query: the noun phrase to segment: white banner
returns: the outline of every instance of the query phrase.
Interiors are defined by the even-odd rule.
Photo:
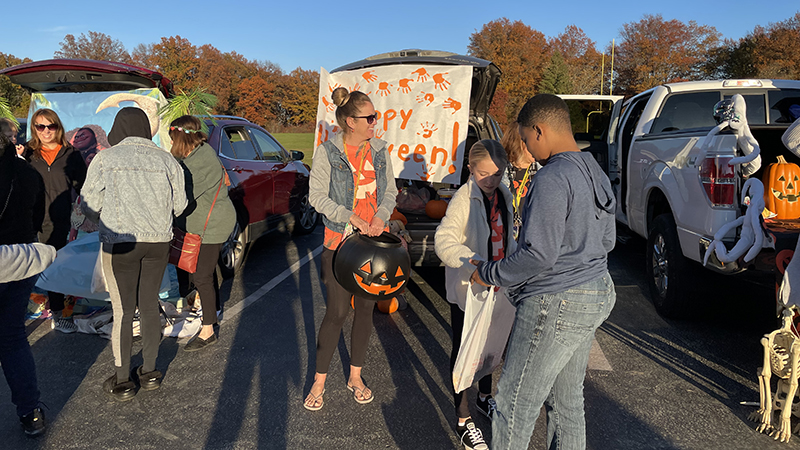
[[[385,140],[392,162],[396,178],[459,184],[468,125],[469,101],[473,68],[468,66],[393,65],[330,74],[324,68],[320,69],[319,102],[315,135],[315,148],[339,131],[335,117],[336,108],[331,99],[331,92],[340,85],[351,91],[358,90],[368,95],[372,101],[379,118],[375,128],[375,137]]]

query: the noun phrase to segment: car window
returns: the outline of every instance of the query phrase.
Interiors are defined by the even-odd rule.
[[[284,151],[276,141],[270,136],[258,129],[250,128],[250,130],[260,150],[261,150],[262,158],[267,161],[283,161],[287,159]]]
[[[710,127],[717,126],[713,116],[714,107],[721,99],[720,92],[715,91],[709,92],[696,92],[676,94],[669,97],[665,102],[660,114],[655,120],[650,133],[658,133],[676,131],[695,128]]]
[[[256,160],[260,159],[252,142],[249,135],[244,127],[226,127],[224,130],[224,135],[221,139],[221,153],[228,156],[225,140],[230,147],[231,158],[241,160]]]
[[[778,91],[769,91],[767,95],[769,100],[769,124],[786,124],[791,123],[800,118],[800,90],[782,90]]]

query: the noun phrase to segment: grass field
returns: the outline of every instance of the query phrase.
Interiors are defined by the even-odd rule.
[[[312,158],[314,147],[314,133],[271,133],[287,150],[298,150],[304,152],[305,156],[303,162],[311,166]]]

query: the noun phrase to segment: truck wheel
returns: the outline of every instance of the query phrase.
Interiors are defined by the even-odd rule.
[[[653,303],[657,312],[664,317],[676,319],[688,316],[691,303],[686,289],[689,276],[689,262],[682,254],[674,220],[671,214],[663,214],[655,218],[648,234],[648,242],[646,254],[646,267],[648,271],[647,278]]]
[[[241,230],[238,220],[233,231],[226,242],[223,244],[218,263],[222,277],[226,279],[232,278],[241,267],[243,263],[245,254],[249,244],[245,230]]]

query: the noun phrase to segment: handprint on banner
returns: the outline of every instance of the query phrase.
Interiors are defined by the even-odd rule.
[[[389,88],[393,87],[393,85],[392,85],[387,82],[382,82],[378,84],[378,89],[375,93],[379,93],[382,97],[387,96],[391,93]]]
[[[428,103],[424,106],[430,106],[430,105],[434,100],[434,95],[431,93],[426,93],[422,91],[417,95],[416,100],[418,103],[422,103],[426,102]]]
[[[359,91],[360,87],[359,83],[357,83],[351,88],[350,88],[349,92]]]
[[[444,79],[443,75],[445,75],[449,73],[447,72],[443,73],[438,73],[434,75],[433,76],[433,80],[435,83],[435,87],[436,89],[447,90],[449,85],[451,84],[448,80]]]
[[[362,74],[362,77],[368,82],[373,82],[378,80],[378,78],[373,72],[375,71],[367,71]]]
[[[428,181],[434,174],[435,176],[435,172],[431,171],[433,165],[423,164],[423,172],[422,174],[418,173],[415,174],[420,177],[420,179],[424,181]]]
[[[399,86],[397,90],[397,91],[401,91],[406,94],[410,92],[411,88],[408,84],[409,82],[413,82],[414,80],[406,78],[404,78],[399,80]]]
[[[322,102],[325,106],[325,107],[328,112],[333,112],[335,108],[335,106],[331,103],[328,101],[326,97],[322,97]]]
[[[443,104],[443,108],[447,109],[448,108],[452,108],[453,110],[452,114],[454,114],[461,109],[461,105],[462,106],[460,102],[448,97],[448,98]]]
[[[436,131],[439,129],[432,123],[427,122],[423,123],[419,123],[422,128],[422,132],[417,132],[417,135],[421,136],[426,139],[431,137],[434,131]]]
[[[417,74],[417,82],[423,82],[427,81],[429,76],[425,68],[420,68],[415,71],[412,72],[412,74]]]
[[[383,139],[385,132],[381,127],[377,127],[374,131],[374,133],[375,137],[379,139]]]
[[[329,82],[328,87],[328,88],[331,93],[337,88],[342,86],[338,83],[334,83],[332,86]]]

